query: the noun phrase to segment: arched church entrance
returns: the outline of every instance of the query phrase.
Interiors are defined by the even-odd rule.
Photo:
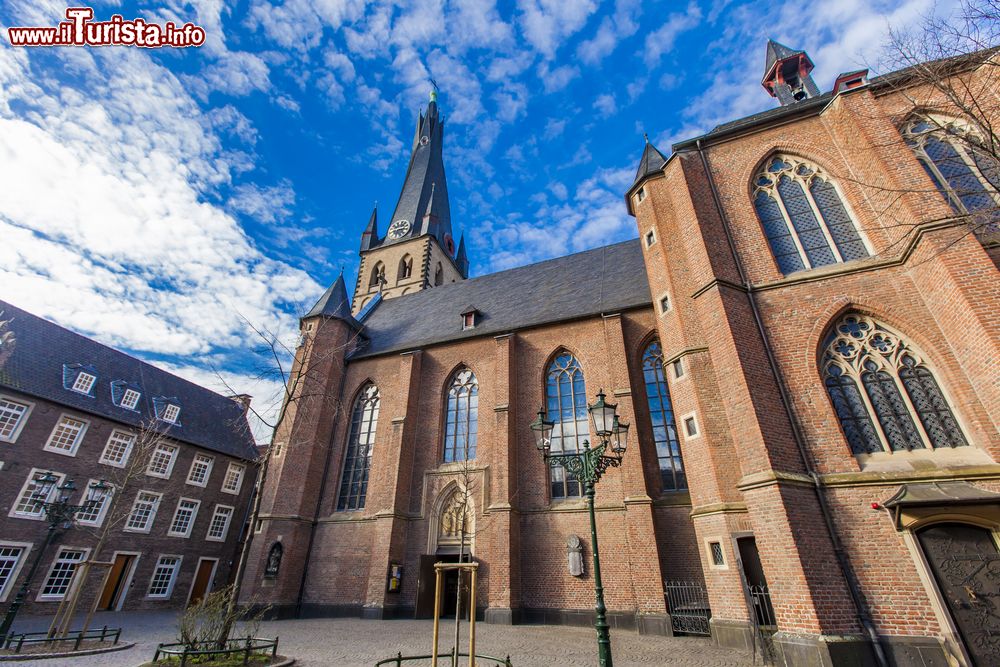
[[[443,490],[434,504],[428,527],[427,552],[421,556],[415,612],[415,618],[433,618],[435,592],[434,562],[470,562],[474,553],[474,506],[471,493],[457,483],[452,483]],[[468,574],[461,578],[458,570],[445,571],[440,613],[442,618],[454,617],[457,609],[462,616],[468,613],[469,587]]]

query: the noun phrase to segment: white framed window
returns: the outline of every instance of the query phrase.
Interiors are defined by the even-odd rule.
[[[645,235],[645,243],[648,248],[656,242],[656,238],[654,230],[650,229]]]
[[[96,376],[84,371],[80,371],[71,387],[72,390],[81,393],[89,395],[92,390],[97,378]]]
[[[14,583],[18,576],[32,547],[31,543],[15,542],[0,542],[0,602],[4,602],[14,587]]]
[[[114,487],[107,490],[99,502],[88,508],[82,509],[77,513],[75,518],[78,523],[89,526],[99,527],[103,522],[111,503]],[[98,482],[98,479],[90,479],[84,488],[79,503],[82,506],[86,504],[90,485]]]
[[[130,388],[129,388],[124,391],[120,403],[121,407],[131,410],[135,410],[141,395],[140,392]]]
[[[61,547],[53,563],[37,597],[38,600],[61,600],[69,590],[77,565],[86,559],[90,550],[81,548]]]
[[[206,486],[214,464],[214,458],[204,454],[197,454],[194,458],[192,462],[186,482],[188,484],[202,487]]]
[[[67,415],[62,415],[53,430],[44,448],[45,450],[69,456],[75,456],[78,448],[86,431],[88,425],[86,421],[74,418]]]
[[[0,442],[15,442],[24,424],[33,404],[13,400],[6,397],[0,397]]]
[[[692,439],[698,437],[700,434],[696,418],[693,413],[692,413],[683,417],[682,422],[684,425],[685,434],[688,439]]]
[[[161,555],[158,560],[151,579],[149,588],[147,593],[147,597],[154,598],[170,598],[182,560],[182,556],[171,556]]]
[[[110,435],[99,460],[100,463],[115,467],[122,468],[126,466],[137,436],[128,432],[115,429]]]
[[[179,417],[180,407],[169,402],[163,409],[162,413],[160,418],[164,421],[171,424],[176,424]]]
[[[682,358],[678,358],[673,360],[671,364],[673,373],[675,379],[682,379],[685,375],[685,371],[684,364]]]
[[[227,535],[231,519],[234,512],[234,507],[225,505],[217,504],[210,522],[206,537],[207,541],[224,541]]]
[[[37,480],[48,471],[34,467],[30,472],[18,495],[18,499],[7,516],[19,518],[40,519],[44,518],[44,510],[39,502],[49,502],[58,491],[56,487],[64,482],[65,474],[52,472],[57,477],[57,481],[50,489],[48,495],[40,497]]]
[[[463,330],[467,330],[475,328],[475,312],[470,312],[462,315],[463,319]]]
[[[230,463],[227,470],[222,486],[222,492],[233,494],[238,494],[241,488],[245,469],[245,465],[234,463]]]
[[[646,196],[646,191],[643,185],[636,193],[635,198],[635,203],[637,204],[643,201]]]
[[[134,502],[124,529],[127,532],[149,533],[153,525],[162,494],[145,491],[139,491]]]
[[[170,477],[176,458],[178,448],[172,445],[160,444],[155,448],[147,468],[146,474],[152,476],[166,479]]]
[[[672,306],[671,301],[669,294],[665,294],[660,297],[659,303],[661,314],[664,314],[670,311]]]
[[[706,540],[705,544],[706,546],[709,565],[713,569],[728,569],[723,544],[720,540]]]
[[[168,532],[169,536],[189,538],[200,505],[200,501],[188,498],[180,498]]]

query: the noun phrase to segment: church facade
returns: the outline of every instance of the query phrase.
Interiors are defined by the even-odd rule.
[[[464,555],[480,562],[477,598],[484,620],[501,623],[590,623],[593,603],[587,514],[578,481],[542,461],[529,426],[540,406],[554,423],[553,450],[576,451],[591,439],[586,407],[602,389],[632,429],[623,465],[608,472],[597,487],[597,517],[609,619],[616,630],[666,634],[678,630],[665,581],[703,584],[715,642],[748,648],[763,639],[784,664],[996,664],[1000,659],[1000,436],[1000,301],[996,223],[969,227],[969,220],[997,202],[993,172],[956,137],[977,131],[965,122],[914,108],[913,100],[935,101],[935,92],[910,83],[905,71],[868,80],[866,72],[845,72],[827,94],[818,91],[807,54],[769,41],[763,86],[781,105],[673,146],[669,159],[647,142],[625,204],[637,223],[638,239],[471,279],[463,241],[453,240],[443,158],[443,123],[434,98],[418,121],[406,183],[383,236],[374,213],[362,235],[360,271],[351,297],[341,276],[304,318],[283,427],[277,432],[245,581],[247,602],[267,601],[283,614],[418,618],[432,612],[432,564]],[[992,74],[957,60],[948,73],[976,84]]]

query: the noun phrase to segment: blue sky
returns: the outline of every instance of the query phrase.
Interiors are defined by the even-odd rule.
[[[254,378],[255,357],[243,318],[293,339],[299,316],[343,268],[353,286],[360,234],[377,199],[384,228],[403,180],[417,110],[426,104],[431,78],[437,82],[446,125],[445,152],[454,227],[466,233],[473,276],[635,237],[622,200],[641,152],[643,131],[666,153],[670,143],[776,104],[759,85],[767,37],[809,51],[821,90],[828,90],[839,72],[877,64],[889,26],[903,30],[932,8],[929,0],[740,3],[723,0],[705,3],[572,0],[432,0],[412,2],[194,0],[190,2],[94,4],[96,20],[118,13],[157,22],[196,22],[209,37],[202,48],[148,50],[124,47],[16,49],[0,38],[0,298],[218,389],[220,371],[232,386],[269,405],[276,386]],[[1,26],[56,25],[66,4],[11,0],[0,8]]]

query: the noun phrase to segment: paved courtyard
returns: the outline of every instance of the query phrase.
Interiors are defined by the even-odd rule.
[[[358,619],[309,619],[267,622],[262,625],[262,636],[280,638],[280,653],[297,658],[297,664],[309,667],[372,667],[378,660],[394,656],[397,651],[412,655],[429,654],[432,625],[430,621],[403,620],[391,621],[369,621]],[[592,667],[596,665],[596,638],[593,629],[556,626],[501,626],[482,623],[477,625],[477,653],[501,656],[509,654],[515,667]],[[708,639],[641,636],[635,633],[612,631],[612,645],[616,667],[635,665],[733,666],[754,664],[750,656],[736,651],[714,647]],[[93,625],[124,626],[123,640],[138,644],[129,651],[73,659],[73,667],[134,667],[151,659],[157,643],[175,641],[176,614],[160,612],[100,613]],[[24,616],[18,619],[15,629],[22,631],[47,630],[49,618]],[[454,625],[443,621],[441,647],[449,651]],[[65,666],[67,661],[47,660],[19,664],[35,666]],[[463,648],[467,647],[467,638],[463,632]]]

